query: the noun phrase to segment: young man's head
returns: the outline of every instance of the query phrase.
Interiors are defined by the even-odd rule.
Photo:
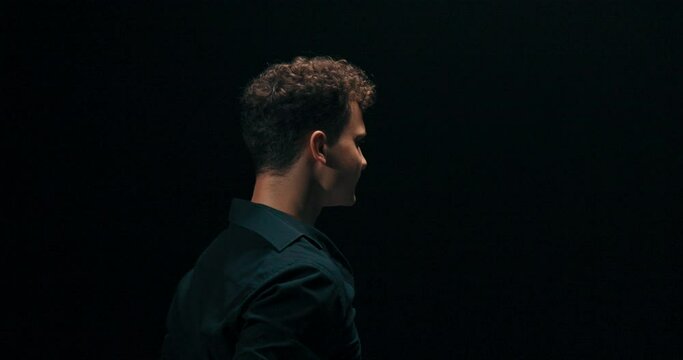
[[[243,110],[241,120],[243,137],[253,159],[257,175],[276,176],[285,176],[298,164],[304,167],[323,194],[322,206],[351,205],[355,200],[354,190],[361,171],[368,165],[359,145],[365,134],[362,112],[374,102],[374,86],[362,70],[345,61],[321,57],[309,58],[297,57],[290,63],[272,65],[248,84],[242,99]]]

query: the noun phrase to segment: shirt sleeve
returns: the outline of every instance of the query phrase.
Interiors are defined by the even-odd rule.
[[[292,268],[280,273],[259,292],[242,315],[242,324],[235,350],[235,359],[360,359],[360,343],[354,322],[355,312],[344,291],[344,282],[317,268],[312,266]]]

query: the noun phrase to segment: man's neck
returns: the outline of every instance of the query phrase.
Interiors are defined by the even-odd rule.
[[[298,174],[295,172],[291,172],[285,175],[279,176],[268,174],[257,175],[251,202],[265,205],[285,213],[309,225],[313,226],[321,210],[321,206],[317,202],[311,187],[309,178],[302,174]]]

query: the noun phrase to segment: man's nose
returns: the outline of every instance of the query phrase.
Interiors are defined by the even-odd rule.
[[[366,159],[363,155],[362,157],[362,163],[361,170],[364,170],[367,166],[368,164]]]

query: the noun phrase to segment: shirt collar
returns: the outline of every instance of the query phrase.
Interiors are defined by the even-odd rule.
[[[232,201],[229,218],[231,222],[244,227],[257,233],[268,241],[280,252],[296,240],[303,236],[311,240],[314,245],[320,249],[324,248],[323,243],[332,243],[327,236],[318,230],[311,226],[301,222],[290,215],[262,204],[253,203],[245,200],[235,198]]]

